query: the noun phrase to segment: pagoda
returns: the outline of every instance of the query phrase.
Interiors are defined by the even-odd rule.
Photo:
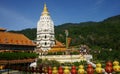
[[[55,44],[54,30],[54,24],[51,18],[46,5],[45,3],[44,6],[43,11],[37,24],[37,43],[36,41],[37,45],[37,48],[38,50],[47,51],[51,49],[51,46],[52,48]]]

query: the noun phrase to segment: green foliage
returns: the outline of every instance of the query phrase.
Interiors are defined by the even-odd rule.
[[[13,60],[22,59],[35,58],[38,56],[36,53],[32,53],[22,52],[1,52],[0,55],[0,60]]]
[[[80,53],[76,51],[69,53],[72,55],[79,55]]]
[[[74,62],[73,65],[77,66],[81,65],[85,65],[83,66],[87,65],[87,62],[85,61],[82,61],[78,62]]]
[[[54,60],[42,59],[38,59],[37,63],[39,67],[40,64],[44,66],[51,66],[52,67],[56,66],[56,67],[60,66],[60,63],[58,61]]]
[[[42,62],[42,59],[38,59],[37,62],[38,67]]]
[[[71,66],[73,64],[70,62],[64,62],[66,63],[61,63],[62,66]]]
[[[119,50],[114,50],[116,49],[112,50],[108,49],[102,49],[101,47],[101,50],[92,50],[92,52],[91,52],[93,56],[93,60],[96,61],[96,60],[99,61],[105,61],[103,62],[111,60],[112,61],[116,60],[120,61],[120,59]],[[98,60],[98,58],[99,58],[99,59]]]
[[[61,55],[65,52],[48,52],[47,56],[48,55]]]
[[[71,37],[72,38],[70,46],[76,46],[81,44],[85,44],[89,46],[90,48],[93,47],[100,47],[97,49],[102,50],[99,48],[111,48],[117,51],[115,51],[110,55],[114,56],[114,58],[120,59],[120,57],[116,57],[119,56],[120,56],[120,53],[119,55],[118,53],[120,48],[120,15],[116,15],[118,16],[114,16],[106,19],[100,22],[91,22],[75,23],[67,23],[57,26],[55,26],[55,38],[59,41],[65,44],[65,30],[67,29],[69,32],[69,37]],[[18,33],[22,33],[24,34],[31,39],[34,40],[36,39],[36,28],[32,28],[34,29],[26,29],[21,31],[17,31]],[[99,57],[102,56],[106,56],[107,58],[107,53],[103,52],[103,54],[99,55]],[[100,59],[105,59],[104,57]],[[117,53],[118,55],[114,55]]]
[[[72,39],[71,44],[71,46],[81,45],[79,44],[85,44],[91,47],[92,46],[99,46],[103,48],[107,48],[120,49],[119,44],[120,46],[120,15],[112,17],[111,17],[104,20],[105,21],[97,22],[91,22],[75,23],[67,23],[57,26],[55,26],[55,35],[56,39],[60,41],[65,44],[65,30],[67,29],[69,32],[69,37],[73,38]],[[13,32],[22,33],[28,37],[29,38],[33,40],[37,39],[36,38],[36,28],[31,29],[29,28],[30,29],[26,29],[19,31],[10,31]]]
[[[36,39],[36,28],[27,28],[29,29],[25,29],[20,31],[10,31],[8,32],[20,33],[21,33],[28,37],[29,39],[34,40]]]
[[[86,65],[88,63],[86,61],[74,62],[73,63],[69,62],[61,63],[55,60],[42,59],[38,59],[37,63],[39,67],[40,64],[44,66],[48,66],[55,67],[53,66],[59,67],[60,65],[65,66],[70,66],[74,65],[77,66],[82,65]]]

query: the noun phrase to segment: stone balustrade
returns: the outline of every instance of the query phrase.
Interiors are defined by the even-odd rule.
[[[84,60],[88,60],[92,59],[92,55],[43,55],[38,57],[41,59],[45,59],[52,60],[56,60],[63,63],[64,62],[78,62]]]

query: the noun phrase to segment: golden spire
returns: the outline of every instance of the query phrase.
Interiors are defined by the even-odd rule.
[[[43,10],[42,15],[49,15],[49,13],[45,2]]]

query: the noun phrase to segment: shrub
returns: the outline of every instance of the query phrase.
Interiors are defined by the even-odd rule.
[[[13,60],[22,59],[35,58],[38,56],[36,53],[32,53],[22,52],[1,52],[0,55],[0,60]]]

